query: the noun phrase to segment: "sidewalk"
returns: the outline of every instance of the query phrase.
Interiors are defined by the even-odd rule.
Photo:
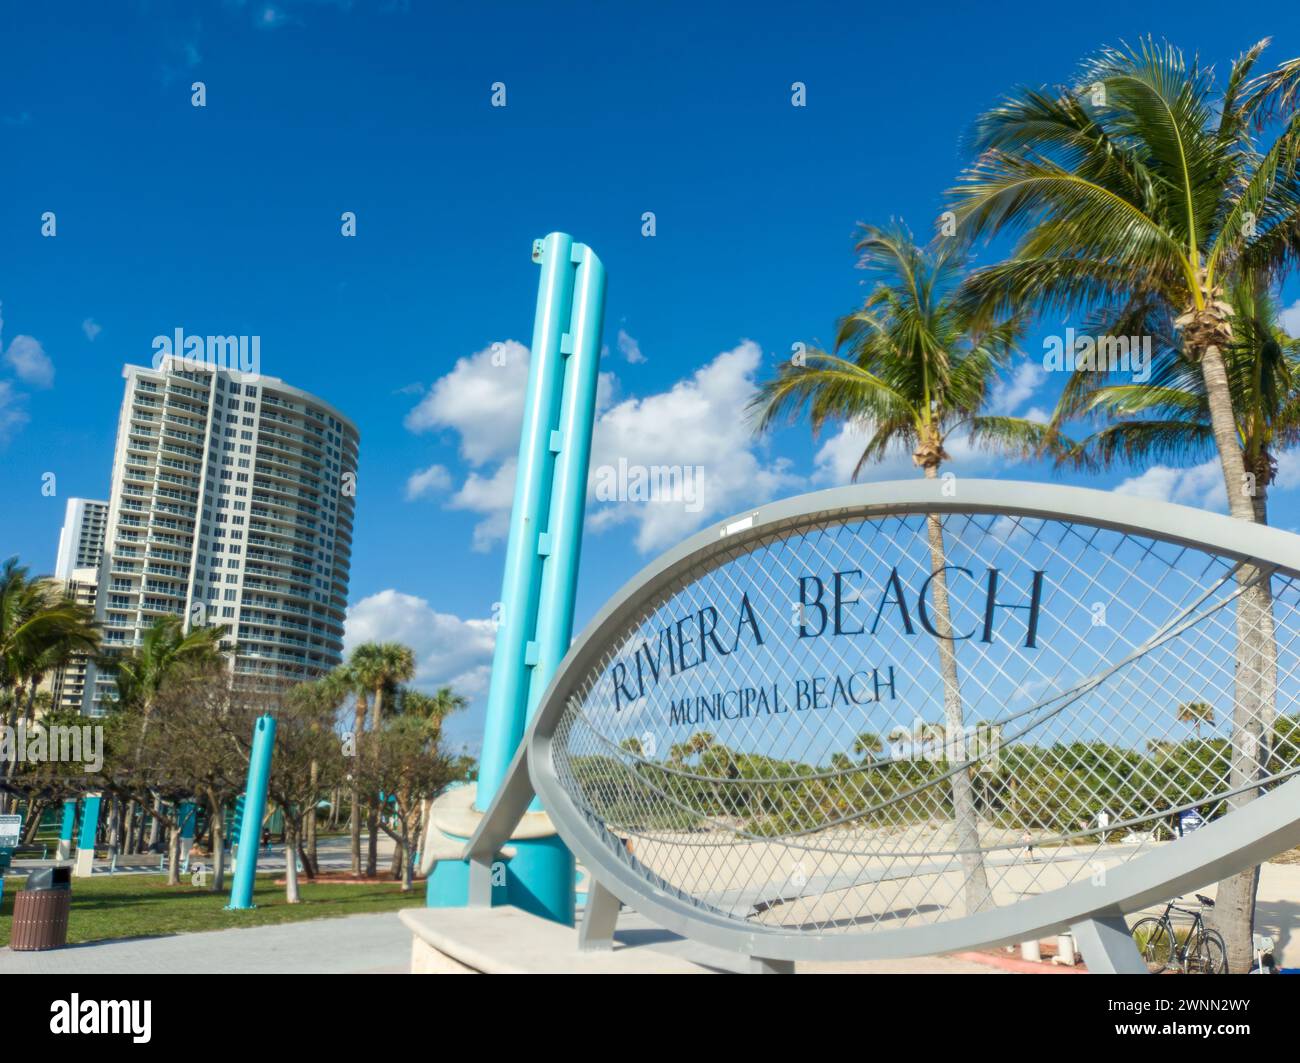
[[[411,935],[395,912],[313,920],[297,923],[125,940],[93,942],[44,952],[16,952],[0,948],[0,974],[125,974],[148,973],[175,974],[273,974],[406,973],[410,963]]]

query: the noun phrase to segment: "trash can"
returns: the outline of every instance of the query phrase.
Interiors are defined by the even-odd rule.
[[[66,944],[71,894],[71,868],[58,866],[34,871],[29,875],[25,889],[15,894],[10,946],[15,951],[37,951],[61,947]]]

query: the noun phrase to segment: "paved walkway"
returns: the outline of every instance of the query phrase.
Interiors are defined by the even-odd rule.
[[[409,967],[412,936],[394,911],[288,924],[203,932],[171,936],[87,943],[44,952],[16,952],[0,948],[0,974],[122,974],[145,973],[180,974],[268,974],[405,973]]]
[[[84,944],[48,952],[18,953],[0,948],[0,975],[30,973],[406,973],[410,962],[411,934],[394,912],[269,926]],[[1275,936],[1282,965],[1300,967],[1300,940],[1293,929],[1300,923],[1300,865],[1265,865],[1259,896],[1259,928]],[[900,960],[845,963],[798,964],[799,973],[865,972],[882,973],[995,973],[993,968],[946,956]],[[635,912],[625,911],[619,922],[620,934],[644,936],[654,950],[723,968],[730,966],[726,955],[666,933]]]
[[[94,866],[95,874],[122,874],[157,874],[165,870],[160,854],[132,854],[118,857],[115,867],[109,859],[96,859]],[[331,836],[319,838],[317,853],[320,869],[326,871],[350,870],[351,864],[350,838],[346,836]],[[285,865],[285,848],[281,843],[267,847],[259,847],[257,863],[259,873],[284,871]],[[30,858],[14,860],[10,874],[19,877],[36,869],[53,866],[57,863],[68,865],[69,861],[56,861],[52,856],[46,859]],[[387,869],[395,847],[393,840],[381,832],[377,845],[378,864],[381,869]],[[365,861],[367,841],[363,833],[361,858]],[[228,856],[226,868],[229,874],[230,864]]]

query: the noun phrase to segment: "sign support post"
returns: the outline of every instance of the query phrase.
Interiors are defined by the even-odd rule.
[[[73,871],[73,877],[88,877],[92,874],[101,803],[101,793],[86,794],[83,800],[82,819]]]
[[[481,816],[503,785],[530,718],[570,644],[596,398],[605,294],[605,269],[592,249],[558,231],[534,242],[533,259],[541,269],[511,522],[507,541],[499,619],[488,698],[483,746],[473,810]],[[510,840],[512,856],[493,872],[493,898],[571,926],[575,913],[574,858],[547,821]],[[469,863],[444,859],[439,859],[429,875],[429,905],[454,906],[468,903]],[[443,839],[462,849],[466,838],[444,830]],[[438,810],[435,804],[430,821],[437,827]],[[545,821],[545,814],[535,805],[536,819]]]
[[[55,858],[59,861],[70,859],[72,854],[73,841],[77,810],[77,799],[66,799],[63,803],[63,810],[58,844]]]
[[[240,856],[234,874],[230,903],[227,907],[231,910],[241,910],[255,908],[252,899],[257,862],[258,840],[264,817],[276,726],[275,718],[268,714],[258,718],[254,729],[242,822]]]

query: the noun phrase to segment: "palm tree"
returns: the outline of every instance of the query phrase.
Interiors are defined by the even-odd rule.
[[[138,710],[142,716],[142,741],[148,726],[154,700],[165,683],[181,675],[188,669],[201,669],[219,661],[221,657],[221,641],[226,629],[219,625],[184,630],[179,616],[166,616],[160,618],[142,633],[140,645],[127,654],[107,659],[104,663],[114,670],[116,681],[116,700],[118,708]]]
[[[1251,81],[1265,40],[1237,58],[1220,93],[1213,73],[1171,45],[1145,40],[1135,48],[1108,48],[1082,66],[1075,87],[1020,91],[980,118],[973,142],[978,154],[954,191],[959,222],[967,239],[1011,231],[1019,240],[1007,261],[976,271],[967,286],[966,301],[976,316],[1000,310],[1103,308],[1122,336],[1157,314],[1167,316],[1181,333],[1181,349],[1202,377],[1209,428],[1222,469],[1231,515],[1244,520],[1259,519],[1239,439],[1225,352],[1237,338],[1225,289],[1235,275],[1280,274],[1300,250],[1300,125],[1293,63]],[[1238,570],[1237,671],[1233,718],[1232,807],[1239,807],[1255,797],[1251,782],[1258,777],[1261,720],[1272,715],[1276,668],[1269,581],[1256,567]],[[1226,937],[1231,968],[1244,970],[1250,963],[1256,869],[1220,884],[1215,918]],[[1258,142],[1262,124],[1281,111],[1282,129],[1267,147]]]
[[[1007,366],[1024,325],[1019,316],[977,321],[956,298],[967,262],[961,244],[951,240],[936,249],[920,249],[902,225],[888,228],[865,226],[857,246],[861,265],[877,282],[861,309],[842,320],[836,344],[848,357],[810,351],[803,365],[787,364],[759,390],[753,404],[759,415],[758,431],[765,431],[807,407],[814,434],[828,423],[859,425],[870,433],[853,475],[855,480],[869,463],[897,449],[910,450],[913,461],[928,479],[936,479],[948,454],[944,445],[954,432],[965,431],[977,445],[1029,456],[1049,443],[1048,426],[1015,417],[983,413],[998,373]],[[946,554],[941,516],[928,513],[926,520],[930,551],[938,652],[948,734],[964,735],[962,705],[946,578]],[[990,901],[970,777],[964,768],[951,773],[955,847],[961,853],[968,913],[983,909]]]
[[[358,682],[366,685],[371,693],[369,727],[372,734],[378,732],[382,722],[382,709],[385,692],[411,679],[415,670],[414,654],[410,648],[397,643],[369,643],[357,647],[352,653],[350,664]],[[378,815],[378,795],[369,795],[367,875],[373,876],[377,869]]]
[[[465,708],[469,703],[467,698],[454,692],[450,686],[441,686],[432,696],[415,690],[405,689],[401,692],[400,710],[403,715],[413,716],[426,721],[435,734],[440,733],[442,724],[446,717]]]
[[[367,705],[370,688],[371,670],[369,664],[372,655],[368,643],[353,650],[347,664],[339,666],[331,673],[340,689],[346,692],[354,701],[352,756],[356,756],[356,750],[367,719]],[[359,801],[358,773],[355,768],[348,772],[350,807],[349,830],[350,834],[351,874],[359,877],[361,873],[361,825]]]
[[[853,755],[859,757],[861,762],[868,761],[883,751],[884,745],[879,735],[871,732],[864,732],[857,735],[854,740],[851,749]]]
[[[1108,375],[1077,373],[1068,382],[1052,421],[1056,424],[1077,416],[1095,416],[1110,423],[1058,455],[1061,462],[1095,471],[1122,463],[1142,470],[1157,462],[1198,462],[1214,455],[1215,445],[1204,378],[1198,366],[1184,351],[1170,320],[1154,312],[1140,327],[1153,338],[1153,357],[1149,379],[1144,383],[1113,384]],[[1227,292],[1234,318],[1234,337],[1223,352],[1241,460],[1252,480],[1250,496],[1256,523],[1267,523],[1267,491],[1276,478],[1278,453],[1300,441],[1300,340],[1291,338],[1280,326],[1278,306],[1265,278],[1246,275],[1235,278]]]
[[[99,644],[99,631],[90,610],[69,600],[53,580],[32,578],[15,556],[0,566],[0,723],[15,727],[20,712],[27,718],[34,717],[38,684],[49,671],[65,664],[76,653],[95,653]],[[8,777],[12,765],[6,760],[0,763],[0,778]],[[0,792],[0,810],[7,808],[8,796]]]
[[[1213,708],[1209,703],[1202,701],[1193,701],[1179,705],[1176,714],[1177,722],[1194,724],[1198,741],[1201,736],[1201,724],[1205,723],[1212,727],[1216,721]]]
[[[226,631],[221,625],[184,630],[179,616],[166,616],[159,619],[142,633],[140,645],[127,654],[103,659],[100,665],[111,670],[115,676],[116,694],[113,709],[134,711],[139,717],[139,731],[135,753],[136,767],[140,766],[157,696],[166,684],[180,680],[187,674],[196,675],[221,659],[220,642]],[[156,814],[151,822],[149,845],[156,844],[161,817]],[[127,807],[126,822],[131,823],[134,817],[135,797]],[[161,812],[161,798],[155,793],[151,802],[155,813]],[[127,840],[129,846],[133,838],[132,834]],[[141,807],[150,807],[146,801]]]
[[[422,721],[428,729],[435,747],[439,742],[443,723],[447,716],[468,706],[468,699],[458,694],[449,686],[443,685],[432,695],[404,687],[400,692],[399,711],[402,716]],[[420,821],[413,837],[424,838],[424,824],[430,802],[426,801],[421,810]],[[394,854],[394,868],[403,873],[407,865],[404,854],[399,847]]]
[[[307,714],[312,720],[325,719],[336,720],[338,711],[350,694],[350,688],[345,671],[341,668],[336,669],[314,680],[298,684],[292,689],[292,696],[304,704],[309,710]],[[315,876],[317,865],[317,829],[316,814],[314,809],[306,818],[304,845],[307,857],[305,862],[309,879]],[[313,760],[310,767],[310,780],[313,794],[320,776],[321,767],[318,761]]]

